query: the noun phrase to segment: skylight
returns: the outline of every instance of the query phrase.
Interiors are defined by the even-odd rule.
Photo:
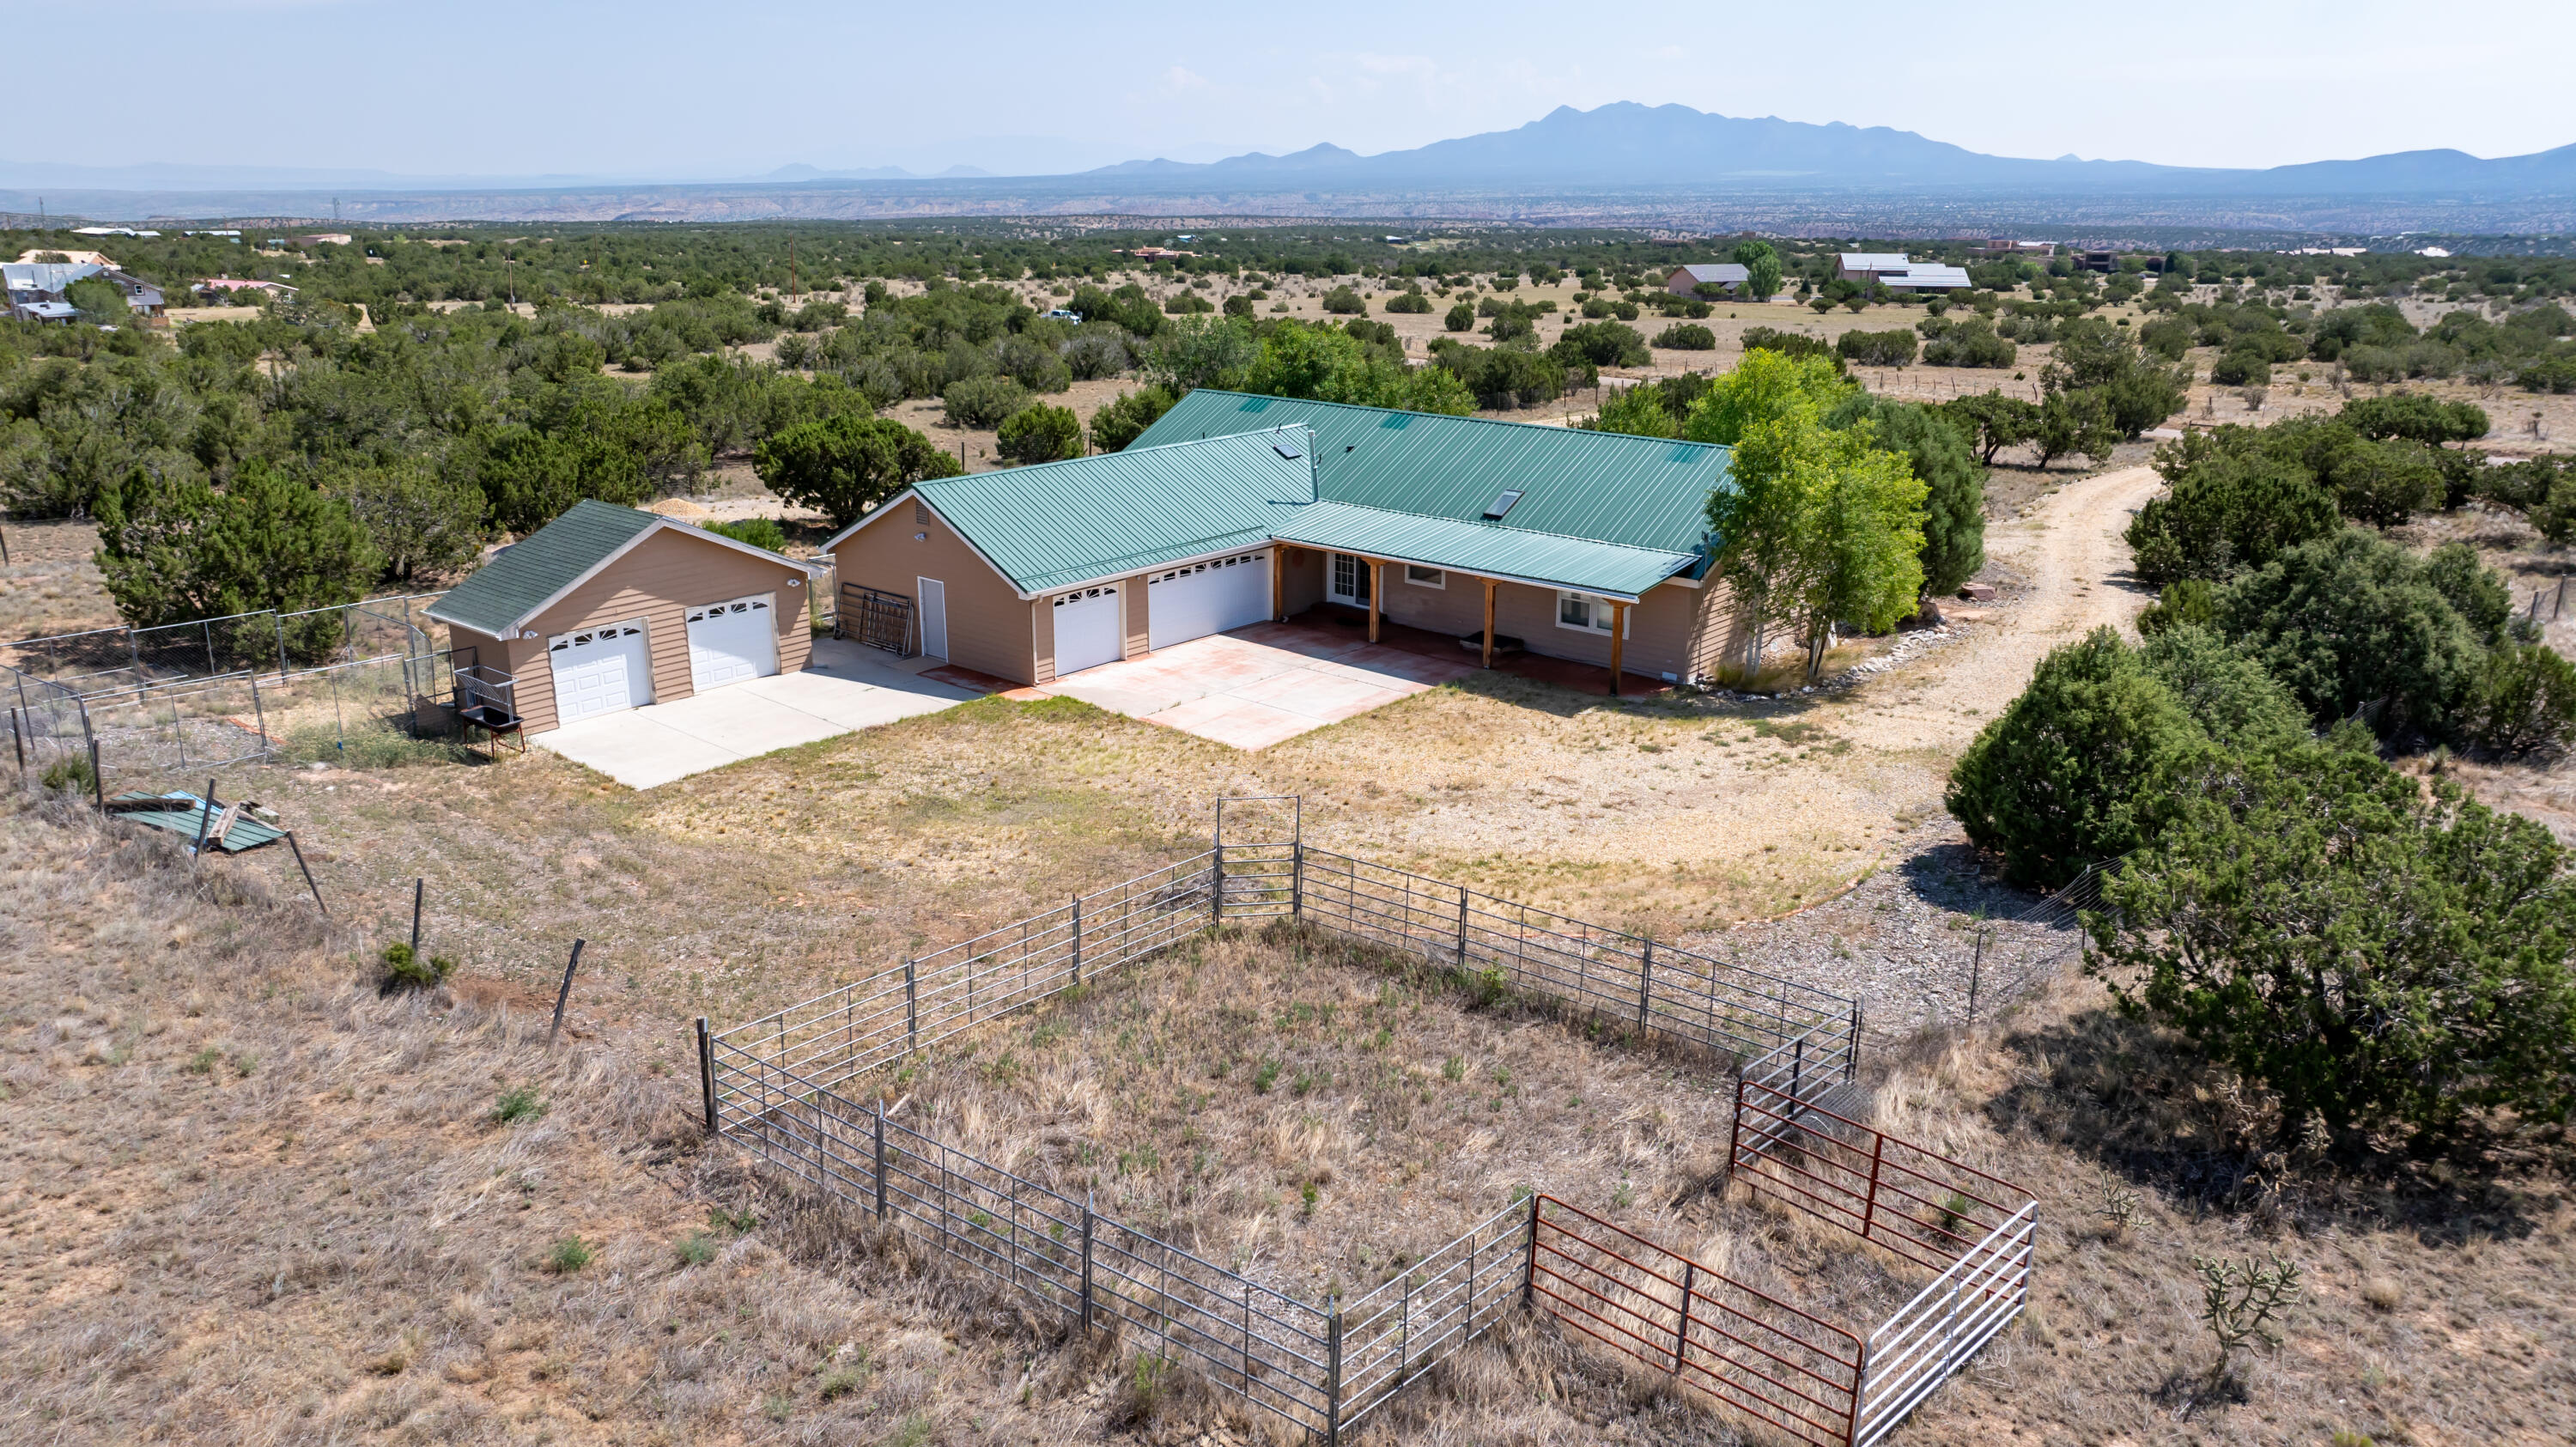
[[[1482,514],[1484,520],[1495,521],[1502,520],[1524,495],[1521,490],[1507,490],[1500,493]]]

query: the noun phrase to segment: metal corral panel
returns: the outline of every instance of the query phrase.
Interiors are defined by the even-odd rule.
[[[1312,500],[1310,437],[1300,429],[1276,435],[1231,437],[1160,447],[1133,445],[1118,453],[1029,467],[937,479],[916,483],[917,492],[1026,596],[1148,569],[1158,565],[1268,543],[1278,522]]]
[[[1520,529],[1418,516],[1335,502],[1321,502],[1302,510],[1280,529],[1281,540],[1321,548],[1394,559],[1478,575],[1631,600],[1697,562],[1697,554],[1646,549],[1543,534]]]
[[[1697,553],[1707,535],[1706,508],[1711,491],[1728,483],[1730,451],[1726,447],[1547,426],[1234,393],[1202,388],[1191,392],[1137,441],[1152,446],[1303,424],[1314,431],[1319,499],[1475,524],[1505,489],[1525,494],[1508,515],[1508,529],[1678,553]]]

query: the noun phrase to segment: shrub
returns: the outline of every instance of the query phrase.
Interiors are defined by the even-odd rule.
[[[457,966],[455,961],[445,957],[417,958],[411,944],[398,941],[385,945],[380,953],[380,961],[385,966],[384,989],[429,989],[437,987],[453,974]]]
[[[1594,366],[1642,366],[1651,362],[1651,354],[1643,337],[1635,329],[1615,321],[1578,323],[1568,327],[1550,350],[1570,362],[1587,362]]]
[[[1011,415],[1034,403],[1028,390],[1017,381],[1005,376],[970,378],[952,383],[940,395],[948,417],[955,424],[979,428],[996,428]]]
[[[1209,313],[1216,310],[1215,305],[1194,291],[1184,290],[1175,293],[1164,301],[1163,309],[1168,315],[1188,315]]]
[[[1110,322],[1085,324],[1063,345],[1062,358],[1071,377],[1078,380],[1097,380],[1117,376],[1136,364],[1135,354],[1129,343],[1133,338]],[[1229,298],[1229,307],[1240,298]]]
[[[1091,427],[1092,442],[1103,452],[1121,451],[1174,406],[1177,399],[1171,391],[1161,386],[1149,386],[1132,393],[1122,393],[1094,415]]]
[[[1001,456],[1022,463],[1039,463],[1077,458],[1084,456],[1084,431],[1076,414],[1069,408],[1036,403],[1009,416],[1000,425],[997,441]]]
[[[1387,300],[1382,307],[1386,312],[1404,314],[1428,314],[1432,309],[1430,299],[1416,286],[1407,290]]]
[[[959,463],[920,433],[891,419],[844,414],[823,420],[796,424],[762,441],[754,452],[754,470],[764,484],[784,500],[823,511],[837,529],[854,522],[873,506],[922,478],[953,476],[960,470]],[[1007,379],[989,379],[1004,387],[1018,388]]]
[[[1472,329],[1477,318],[1476,309],[1469,303],[1461,301],[1452,306],[1444,315],[1444,329],[1451,332],[1465,332]]]
[[[683,1267],[707,1264],[716,1258],[719,1248],[711,1236],[704,1232],[692,1232],[678,1243],[675,1254]]]
[[[2206,734],[2219,745],[2237,751],[2285,746],[2306,737],[2308,719],[2296,698],[2247,654],[2228,645],[2206,625],[2184,623],[2168,626],[2148,637],[2138,652],[2146,671],[2165,685]],[[2207,590],[2205,582],[2182,585]]]
[[[2139,615],[2138,628],[2143,636],[2150,638],[2168,629],[2186,626],[2215,629],[2218,617],[2217,588],[2206,579],[2184,578],[2168,584],[2163,589],[2157,603],[2151,605]]]
[[[2209,377],[2213,384],[2225,386],[2252,385],[2267,385],[2270,380],[2270,362],[2268,358],[2252,351],[2239,349],[2226,352],[2213,364]]]
[[[1364,314],[1367,310],[1366,301],[1355,289],[1347,285],[1339,285],[1328,290],[1322,299],[1323,310],[1331,315],[1353,315]]]
[[[1828,358],[1838,374],[1846,369],[1846,364],[1835,348],[1811,336],[1758,325],[1744,329],[1741,340],[1746,351],[1768,350],[1797,358],[1814,356]]]
[[[2576,724],[2576,668],[2551,648],[2538,644],[2509,644],[2491,650],[2484,658],[2461,711],[2458,733],[2471,746],[2505,755],[2554,754],[2563,750]]]
[[[1921,558],[1925,595],[1936,596],[1954,591],[1982,567],[1984,473],[1955,422],[1934,408],[1855,394],[1836,407],[1828,420],[1832,426],[1850,426],[1864,421],[1873,429],[1877,445],[1906,454],[1914,475],[1926,485]]]
[[[495,1124],[512,1125],[521,1121],[539,1119],[547,1113],[548,1108],[536,1091],[529,1087],[520,1087],[502,1093],[489,1116]]]
[[[2220,593],[2221,633],[2248,651],[2297,698],[2321,728],[2344,718],[2362,717],[2384,739],[2400,739],[2416,733],[2440,737],[2478,670],[2483,650],[2475,632],[2406,551],[2361,528],[2348,529],[2285,551],[2261,569],[2245,574]]]
[[[84,755],[75,755],[55,762],[45,767],[39,777],[43,787],[52,791],[88,794],[96,788],[96,779],[90,759]]]
[[[2473,440],[2485,436],[2492,426],[2486,411],[2470,402],[2448,403],[2428,396],[2406,395],[2350,400],[2336,417],[2363,437],[2381,441],[2403,438],[2430,446]]]
[[[2046,655],[2028,687],[1975,740],[1951,772],[1945,803],[1976,845],[2001,856],[2007,876],[2020,885],[2062,887],[2090,864],[2128,853],[2155,835],[2185,777],[2204,766],[2214,752],[2203,732],[2169,688],[2108,628]]]
[[[549,1249],[546,1259],[546,1268],[557,1274],[569,1274],[580,1271],[592,1262],[595,1254],[591,1245],[576,1235],[559,1240]]]
[[[1921,357],[1923,365],[1980,368],[2002,368],[2012,366],[2019,354],[2015,345],[1997,334],[1990,323],[1974,316],[1947,323],[1936,332],[1928,333]]]
[[[1578,421],[1574,425],[1579,429],[1675,439],[1679,434],[1679,422],[1663,403],[1660,389],[1649,384],[1610,391],[1603,399],[1596,416]]]
[[[1653,346],[1670,349],[1704,351],[1713,350],[1716,345],[1715,335],[1709,327],[1693,324],[1677,324],[1666,328],[1653,339]]]
[[[2343,526],[2334,501],[2299,464],[2251,450],[2222,450],[2224,445],[2198,433],[2159,449],[2156,467],[2173,483],[2168,495],[2146,502],[2125,532],[2140,579],[2157,588],[2189,576],[2222,581],[2239,569],[2260,567],[2286,548],[2334,534]]]
[[[1835,339],[1835,351],[1850,362],[1869,366],[1902,367],[1912,364],[1917,357],[1918,335],[1909,327],[1883,331],[1846,331]]]
[[[2576,1037],[2576,988],[2566,964],[2576,945],[2576,889],[2563,850],[2540,824],[2478,805],[2446,781],[2427,788],[2360,750],[2315,743],[2248,758],[2105,884],[2105,910],[2087,917],[2100,973],[2125,1011],[2172,1027],[2212,1059],[2265,1087],[2278,1102],[2277,1137],[2294,1141],[2315,1118],[2347,1153],[2367,1149],[2374,1134],[2401,1148],[2449,1141],[2470,1112],[2507,1107],[2530,1121],[2562,1119],[2576,1101],[2566,1042]]]
[[[700,523],[702,529],[772,552],[783,552],[790,540],[780,520],[765,518],[750,518],[738,520]]]

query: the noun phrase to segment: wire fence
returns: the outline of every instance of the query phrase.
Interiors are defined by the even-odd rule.
[[[1222,815],[1211,849],[720,1033],[698,1022],[706,1125],[819,1192],[918,1234],[948,1256],[1085,1330],[1107,1329],[1159,1363],[1192,1366],[1221,1391],[1331,1443],[1517,1307],[1535,1308],[1699,1390],[1726,1408],[1823,1447],[1874,1441],[2016,1313],[2027,1288],[2032,1204],[2016,1187],[1858,1124],[1831,1109],[1854,1077],[1861,1016],[1852,1001],[1783,978],[1289,839],[1226,843]],[[1356,1300],[1307,1300],[1251,1280],[897,1121],[846,1094],[854,1082],[963,1031],[1162,952],[1213,927],[1277,919],[1410,954],[1534,999],[1608,1015],[1741,1061],[1731,1168],[1777,1194],[1791,1181],[1831,1208],[1809,1213],[1941,1274],[1879,1333],[1899,1373],[1874,1390],[1873,1348],[1856,1335],[1549,1197],[1512,1202]]]
[[[188,681],[263,674],[286,675],[386,657],[418,657],[435,651],[427,610],[443,593],[391,596],[324,608],[283,613],[267,610],[147,628],[120,627],[0,643],[0,666],[54,682],[83,697]]]

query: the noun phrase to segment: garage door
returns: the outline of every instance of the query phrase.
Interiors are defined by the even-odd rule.
[[[693,687],[699,693],[744,680],[776,674],[778,667],[774,594],[764,594],[689,608],[687,618]]]
[[[591,630],[556,636],[548,641],[559,725],[652,703],[651,673],[644,618],[637,618]]]
[[[1268,550],[1262,550],[1164,571],[1151,576],[1148,591],[1150,647],[1158,649],[1203,636],[1265,621],[1270,617],[1271,599]]]
[[[1119,659],[1123,656],[1123,621],[1116,585],[1104,585],[1059,596],[1054,602],[1056,671],[1058,677]]]

